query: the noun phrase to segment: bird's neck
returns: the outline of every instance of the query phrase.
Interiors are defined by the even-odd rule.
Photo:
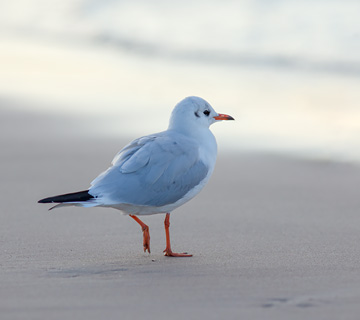
[[[181,123],[179,124],[170,123],[168,130],[170,130],[194,139],[196,140],[200,140],[207,139],[208,136],[212,134],[209,128],[205,127],[193,126],[187,126]]]

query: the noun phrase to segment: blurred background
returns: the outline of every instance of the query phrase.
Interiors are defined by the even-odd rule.
[[[238,121],[212,126],[221,149],[231,151],[261,151],[329,160],[360,162],[360,2],[353,0],[239,0],[235,1],[193,0],[174,1],[116,0],[63,0],[59,1],[37,0],[0,0],[0,130],[25,139],[33,133],[46,136],[54,127],[44,125],[50,119],[57,119],[60,133],[93,137],[118,137],[125,140],[165,129],[173,106],[184,97],[194,95],[203,97],[219,112],[232,115]]]

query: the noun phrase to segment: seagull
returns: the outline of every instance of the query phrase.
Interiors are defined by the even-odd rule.
[[[192,96],[184,99],[177,104],[172,112],[167,130],[162,132],[138,138],[127,145],[115,156],[110,167],[91,182],[91,186],[88,190],[49,197],[39,200],[38,203],[59,203],[50,209],[66,206],[95,207],[111,207],[119,210],[124,214],[128,215],[140,225],[143,233],[143,251],[150,253],[150,238],[149,227],[137,216],[166,213],[164,221],[166,240],[165,256],[176,257],[191,257],[191,254],[173,252],[171,248],[169,231],[170,223],[170,212],[189,201],[201,191],[208,181],[214,170],[217,154],[217,145],[216,140],[209,128],[213,123],[223,120],[234,120],[232,116],[217,113],[208,102],[199,97]]]

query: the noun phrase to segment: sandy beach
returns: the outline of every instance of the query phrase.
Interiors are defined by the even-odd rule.
[[[174,319],[299,320],[360,320],[360,90],[359,1],[193,1],[171,2],[79,0],[46,1],[11,0],[0,3],[0,320]],[[164,214],[142,218],[151,230],[151,255],[142,251],[142,233],[138,224],[114,209],[72,207],[49,211],[50,205],[38,204],[40,198],[86,189],[94,178],[108,167],[115,154],[132,139],[165,129],[173,105],[190,94],[207,99],[216,111],[234,116],[236,121],[211,126],[219,145],[218,161],[212,178],[200,195],[171,214],[171,241],[174,252],[191,252],[192,258],[165,258]]]
[[[192,252],[193,258],[168,258],[161,255],[165,245],[162,214],[143,218],[150,228],[152,254],[142,253],[142,237],[140,227],[129,218],[112,209],[65,208],[48,212],[48,206],[37,204],[37,200],[46,196],[85,189],[98,173],[106,169],[115,153],[127,142],[120,139],[87,138],[76,131],[72,125],[62,119],[3,111],[1,119],[1,194],[0,309],[1,319],[196,319],[358,319],[360,312],[360,234],[359,193],[360,169],[355,165],[306,160],[259,154],[225,153],[220,150],[216,170],[209,184],[198,197],[174,212],[171,219],[171,233],[173,250]]]

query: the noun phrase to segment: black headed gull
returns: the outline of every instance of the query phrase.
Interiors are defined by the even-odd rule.
[[[143,232],[143,240],[144,252],[150,252],[150,238],[148,226],[141,221],[137,216],[161,213],[166,213],[165,221],[166,245],[164,256],[186,257],[191,255],[184,253],[173,253],[170,244],[169,227],[170,212],[182,205],[198,194],[208,181],[214,169],[217,155],[217,146],[215,138],[209,128],[211,124],[221,120],[234,120],[231,116],[217,113],[204,99],[197,97],[187,97],[176,105],[171,115],[168,130],[142,137],[133,141],[122,149],[115,157],[112,162],[112,166],[93,180],[88,190],[45,198],[38,203],[60,203],[52,208],[70,205],[86,207],[98,206],[119,209],[140,224]]]

